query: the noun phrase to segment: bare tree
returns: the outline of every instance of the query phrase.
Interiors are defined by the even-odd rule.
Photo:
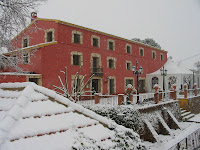
[[[200,73],[200,61],[196,61],[198,62],[194,62],[196,63],[194,64],[197,70],[196,71],[199,75]]]
[[[0,48],[4,47],[9,48],[11,48],[10,41],[10,40],[24,28],[26,27],[28,22],[27,20],[30,20],[30,13],[37,10],[34,10],[41,4],[47,0],[0,0],[0,42]]]
[[[11,39],[15,36],[23,29],[28,25],[28,20],[30,20],[31,16],[30,17],[31,12],[36,11],[36,8],[40,5],[46,1],[47,0],[0,0],[0,67],[4,66],[8,66],[16,69],[16,71],[22,72],[22,71],[17,65],[17,61],[13,62],[13,60],[17,60],[14,58],[8,57],[4,55],[3,57],[1,53],[13,50],[11,42]]]

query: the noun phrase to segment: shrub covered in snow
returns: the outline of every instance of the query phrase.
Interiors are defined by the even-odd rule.
[[[110,107],[99,105],[94,105],[96,106],[92,106],[88,108],[92,110],[96,113],[109,118],[115,121],[117,124],[122,125],[128,128],[132,129],[141,135],[142,135],[143,129],[144,124],[143,123],[139,118],[139,112],[130,106],[114,106]]]

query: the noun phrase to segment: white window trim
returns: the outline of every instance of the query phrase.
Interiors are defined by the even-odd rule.
[[[47,34],[48,32],[52,32],[52,41],[55,41],[55,30],[56,29],[53,28],[45,30],[45,42],[47,42]]]
[[[125,48],[125,52],[128,54],[132,54],[132,45],[130,44],[126,44]],[[130,46],[130,53],[127,53],[127,46]]]
[[[111,39],[108,39],[107,42],[107,49],[110,50],[109,47],[109,42],[113,42],[113,52],[115,49],[115,41]]]
[[[127,63],[130,63],[130,67],[132,67],[132,61],[127,61],[126,59],[126,70],[130,70],[127,68]],[[131,68],[130,69],[131,71]]]
[[[140,54],[140,50],[143,50],[143,54],[142,58],[145,54],[144,53],[144,48],[140,47],[139,50],[139,56],[142,56]]]
[[[91,46],[94,47],[93,44],[93,38],[94,38],[98,39],[98,43],[97,47],[100,48],[100,37],[95,35],[92,35],[91,38]]]
[[[112,69],[116,69],[116,63],[117,59],[114,57],[109,57],[108,55],[107,60],[107,68]],[[109,61],[110,59],[114,61],[114,65],[113,68],[109,68]]]
[[[71,54],[71,65],[73,65],[74,67],[73,60],[73,55],[80,55],[81,57],[80,56],[81,61],[80,59],[81,63],[80,66],[83,66],[83,53],[81,52],[76,51],[72,51]]]
[[[82,32],[74,30],[72,32],[72,43],[74,43],[74,39],[74,34],[79,34],[80,36],[80,43],[79,44],[83,44],[83,36]],[[77,44],[79,43],[75,43],[76,44]]]

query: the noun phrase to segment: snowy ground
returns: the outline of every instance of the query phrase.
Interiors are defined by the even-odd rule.
[[[169,149],[176,144],[181,141],[186,137],[195,131],[200,128],[200,118],[200,114],[198,114],[193,118],[188,121],[195,121],[193,122],[180,122],[179,124],[181,128],[182,129],[172,130],[171,129],[172,133],[171,135],[159,135],[160,142],[152,143],[144,141],[146,147],[150,150],[167,150]],[[199,122],[199,123],[195,123],[195,122]]]

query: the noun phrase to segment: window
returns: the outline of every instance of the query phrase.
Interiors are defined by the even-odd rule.
[[[108,85],[108,93],[111,94],[115,94],[116,92],[116,77],[112,76],[109,76]]]
[[[71,53],[71,65],[82,66],[83,64],[83,57],[81,52],[74,51],[72,52]]]
[[[152,58],[155,59],[156,59],[156,52],[154,51],[152,51]]]
[[[160,54],[160,60],[165,60],[163,58],[163,54]]]
[[[73,55],[73,65],[80,65],[80,55]]]
[[[114,40],[109,39],[108,42],[108,50],[115,50],[115,44]]]
[[[51,42],[53,39],[52,35],[52,31],[48,31],[50,32],[47,32],[47,42]]]
[[[158,78],[157,77],[153,77],[152,80],[152,89],[154,89],[154,85],[157,84],[158,84]]]
[[[114,94],[115,93],[114,90],[114,79],[109,79],[110,87],[110,91],[109,92],[110,94]]]
[[[139,54],[140,56],[144,56],[144,49],[142,48],[139,49]]]
[[[114,50],[114,43],[113,42],[109,42],[109,50]]]
[[[28,47],[28,39],[26,38],[24,39],[23,40],[23,48]]]
[[[97,38],[93,38],[93,45],[94,47],[98,47],[98,39]]]
[[[23,62],[24,64],[28,64],[29,62],[29,53],[28,52],[24,52],[23,55]]]
[[[81,89],[81,79],[76,79],[75,83],[74,84],[75,89],[74,87],[74,93],[77,92],[79,92]]]
[[[75,94],[75,92],[80,92],[83,87],[83,82],[81,82],[81,80],[83,77],[83,75],[75,76],[77,75],[72,75],[71,81],[72,93],[73,94]]]
[[[145,92],[145,79],[140,79],[139,81],[140,85],[139,88],[139,92]]]
[[[131,70],[131,61],[126,61],[126,68],[127,70]]]
[[[126,53],[131,54],[132,52],[132,46],[128,44],[126,44]]]
[[[76,43],[80,44],[80,34],[74,34],[74,43]]]
[[[133,86],[133,79],[126,79],[126,87],[129,83],[130,84]]]
[[[76,31],[72,31],[72,43],[80,44],[84,43],[82,41],[83,39],[82,32]]]
[[[100,37],[96,36],[97,35],[92,35],[91,38],[91,45],[94,47],[100,47]]]
[[[54,41],[54,29],[49,29],[45,31],[45,42],[50,42]]]
[[[116,60],[114,57],[107,57],[107,66],[108,68],[112,68],[115,69],[116,68],[115,64]]]
[[[114,60],[110,59],[109,60],[109,68],[114,68]]]

